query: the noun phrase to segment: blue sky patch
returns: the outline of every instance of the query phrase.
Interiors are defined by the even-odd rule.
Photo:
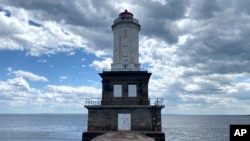
[[[0,12],[3,12],[6,17],[11,17],[11,12],[8,10],[0,7]]]
[[[43,25],[42,24],[29,19],[28,22],[29,25],[37,27],[43,27]]]

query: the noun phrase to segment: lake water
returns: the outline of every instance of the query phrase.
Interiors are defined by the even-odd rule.
[[[87,115],[82,114],[36,114],[32,115],[10,114],[2,114],[0,117],[0,140],[3,141],[81,141],[82,132],[86,131],[87,123]],[[166,141],[229,141],[229,124],[250,124],[250,116],[191,116],[169,115],[162,115],[162,127],[166,137]]]

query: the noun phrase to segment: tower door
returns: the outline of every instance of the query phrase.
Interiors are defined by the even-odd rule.
[[[118,130],[131,130],[131,114],[118,114]]]

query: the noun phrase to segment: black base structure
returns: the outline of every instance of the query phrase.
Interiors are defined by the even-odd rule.
[[[99,74],[102,78],[102,98],[97,99],[89,98],[86,99],[85,106],[88,110],[88,131],[83,133],[83,141],[88,141],[98,136],[108,132],[117,132],[121,131],[126,132],[134,132],[140,134],[142,134],[155,139],[157,141],[165,141],[165,135],[162,131],[161,116],[161,111],[164,105],[162,105],[163,99],[159,97],[153,104],[148,97],[148,84],[151,73],[149,73],[146,71],[106,71]],[[115,85],[121,86],[116,90]],[[130,89],[131,84],[134,87],[131,91]],[[132,90],[133,94],[130,94]]]

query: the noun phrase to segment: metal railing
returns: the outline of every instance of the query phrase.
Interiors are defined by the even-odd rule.
[[[117,18],[115,21],[114,19],[114,24],[115,24],[122,21],[126,21],[133,22],[139,24],[139,21],[137,19],[130,17],[121,17]]]
[[[103,69],[104,73],[106,71],[110,72],[111,71],[131,71],[138,72],[136,71],[145,72],[149,72],[149,70],[147,69],[141,69],[141,68],[137,70],[129,69]]]
[[[86,98],[85,101],[85,105],[101,105],[101,100],[103,99],[99,98]]]
[[[102,98],[104,99],[100,98],[86,98],[85,101],[85,105],[89,106],[92,105],[154,105],[158,106],[163,105],[163,98],[158,98],[153,102],[155,103],[150,103],[150,99],[145,99],[129,98]]]
[[[154,104],[155,105],[162,105],[163,103],[163,98],[157,98]]]

